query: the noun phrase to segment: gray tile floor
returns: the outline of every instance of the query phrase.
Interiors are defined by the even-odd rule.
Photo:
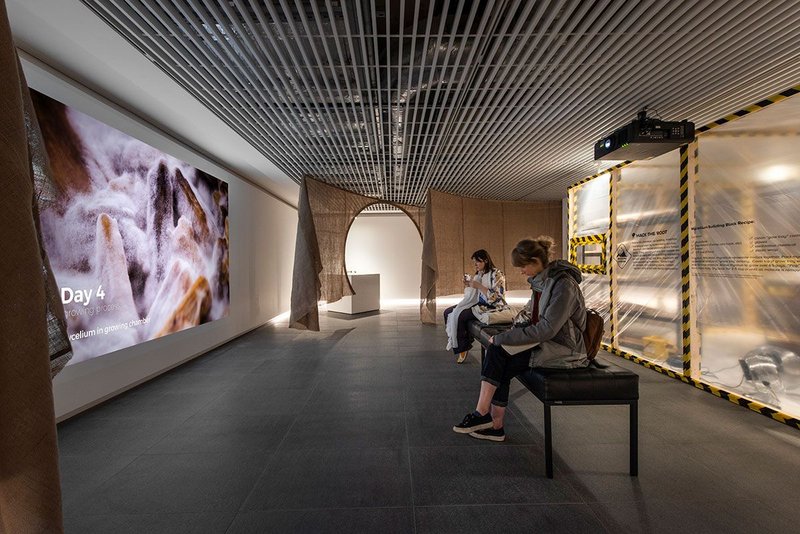
[[[450,430],[474,406],[479,380],[479,351],[461,366],[445,350],[443,329],[420,325],[416,308],[401,308],[355,318],[323,313],[321,333],[291,331],[283,324],[265,326],[59,426],[66,531],[75,533],[412,532],[424,533],[509,532],[797,532],[795,513],[800,493],[800,432],[612,355],[605,357],[640,374],[640,477],[627,476],[627,407],[554,407],[555,479],[544,478],[542,405],[515,382],[506,426],[508,440],[502,444],[477,441]]]

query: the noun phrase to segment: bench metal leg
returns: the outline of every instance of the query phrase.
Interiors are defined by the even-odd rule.
[[[638,476],[638,402],[633,400],[630,404],[630,429],[629,433],[630,437],[630,476]]]
[[[551,407],[549,403],[544,403],[544,423],[545,445],[545,450],[546,472],[547,478],[553,479],[553,460],[552,447],[551,424]]]

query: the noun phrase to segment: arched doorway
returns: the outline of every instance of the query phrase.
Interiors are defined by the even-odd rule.
[[[398,304],[418,305],[421,279],[422,238],[417,227],[411,219],[403,211],[387,212],[369,212],[362,210],[354,219],[350,226],[346,237],[345,252],[345,263],[348,274],[380,274],[381,285],[380,298],[389,305]]]
[[[345,259],[345,242],[350,227],[356,215],[372,204],[387,203],[403,211],[414,223],[421,235],[423,208],[392,203],[349,192],[307,177],[302,182],[298,211],[298,231],[295,250],[290,321],[290,328],[319,330],[318,309],[319,300],[334,302],[354,293],[346,272]]]

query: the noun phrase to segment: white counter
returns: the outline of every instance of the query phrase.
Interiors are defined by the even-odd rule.
[[[333,303],[328,303],[327,307],[328,311],[350,314],[355,314],[378,310],[380,309],[380,274],[354,274],[349,276],[355,295],[342,297],[342,299]]]

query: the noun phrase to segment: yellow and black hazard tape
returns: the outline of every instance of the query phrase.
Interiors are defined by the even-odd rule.
[[[715,138],[771,138],[800,137],[800,130],[797,129],[793,130],[771,131],[756,130],[752,131],[715,131],[714,134]]]
[[[570,239],[569,246],[569,254],[570,262],[574,264],[582,273],[597,274],[606,274],[607,244],[606,233],[575,237]],[[577,264],[577,247],[589,244],[600,244],[601,248],[600,265],[588,264]]]
[[[570,241],[570,246],[576,245],[599,244],[604,244],[606,240],[606,233],[597,234],[584,236],[573,237]]]
[[[739,119],[749,114],[762,109],[796,94],[800,93],[800,85],[796,85],[777,94],[762,100],[743,109],[715,121],[711,123],[696,129],[696,133],[701,133],[722,125]]]
[[[629,160],[626,160],[591,176],[585,178],[573,184],[567,188],[567,192],[572,189],[583,185],[588,182],[605,174],[610,173],[614,169],[620,168],[629,164],[633,162]]]
[[[695,129],[695,133],[702,133],[714,128],[741,118],[749,114],[762,109],[787,98],[800,93],[800,83],[787,89],[777,94],[762,100],[743,109]],[[579,187],[592,180],[609,172],[613,169],[620,168],[632,163],[632,161],[627,160],[586,178],[585,178],[571,185],[567,189],[568,191],[574,188]]]
[[[581,264],[577,264],[576,266],[582,273],[591,274],[606,274],[606,270],[605,266],[601,265]]]
[[[682,361],[683,373],[686,377],[691,375],[690,311],[690,276],[689,231],[689,209],[688,202],[689,198],[688,145],[681,145],[680,150],[680,219],[681,257],[682,319]]]
[[[764,415],[789,426],[800,429],[800,420],[794,417],[747,398],[722,389],[702,381],[684,375],[622,350],[614,348],[605,343],[601,343],[601,348],[606,351],[670,377],[676,379],[721,398]]]
[[[577,231],[577,207],[574,193],[568,191],[568,206],[570,218],[570,226],[569,231],[573,232]],[[572,240],[570,240],[569,258],[571,263],[576,264],[577,262],[577,249],[572,244]]]
[[[615,329],[614,296],[613,262],[608,262],[609,288],[609,334],[612,345],[615,340]],[[609,221],[608,230],[609,242],[612,242],[614,223],[614,200],[615,196],[614,179],[614,173],[611,173],[609,180]],[[602,263],[605,267],[605,262]]]

